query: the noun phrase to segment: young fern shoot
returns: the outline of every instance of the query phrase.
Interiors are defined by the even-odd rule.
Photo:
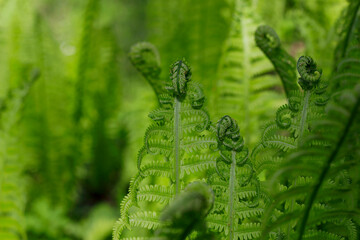
[[[156,229],[160,226],[159,217],[159,211],[181,192],[184,187],[190,181],[189,175],[195,176],[209,168],[214,168],[216,157],[210,149],[216,148],[217,142],[208,130],[210,123],[209,117],[203,106],[205,99],[201,86],[195,82],[191,82],[191,69],[184,60],[178,60],[170,67],[170,80],[166,87],[167,92],[160,95],[160,107],[148,115],[154,122],[145,132],[144,145],[139,152],[138,159],[138,172],[131,182],[129,193],[123,200],[121,204],[121,217],[115,227],[113,236],[114,240],[139,233],[135,237],[140,237],[139,231],[122,234],[125,228],[132,230],[137,227],[152,230]],[[150,234],[144,233],[145,239]]]
[[[150,43],[146,42],[141,42],[132,46],[129,55],[129,57],[132,63],[136,68],[144,77],[149,83],[152,87],[159,101],[160,95],[164,92],[164,83],[160,79],[161,68],[160,67],[160,57],[158,51],[155,46]]]
[[[254,173],[252,164],[249,158],[249,153],[248,149],[244,144],[243,138],[240,134],[239,128],[235,120],[226,115],[217,123],[217,134],[219,150],[220,155],[216,162],[216,172],[209,178],[209,182],[215,193],[215,204],[207,219],[209,227],[220,234],[223,239],[235,240],[240,239],[255,239],[260,236],[260,223],[259,216],[265,211],[260,204],[260,189],[259,182]]]
[[[258,27],[255,33],[255,41],[258,47],[260,48],[273,64],[276,71],[280,77],[286,94],[287,98],[290,98],[293,91],[299,90],[299,87],[296,81],[297,80],[296,71],[296,63],[295,59],[288,54],[281,46],[280,40],[275,30],[270,27],[266,25],[263,25]]]

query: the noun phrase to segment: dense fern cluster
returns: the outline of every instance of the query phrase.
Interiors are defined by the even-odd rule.
[[[138,153],[138,174],[132,180],[129,193],[124,199],[121,205],[121,217],[114,230],[114,238],[118,238],[125,228],[131,229],[139,227],[151,230],[160,227],[159,216],[159,211],[184,189],[193,176],[199,175],[199,173],[214,165],[214,158],[211,154],[211,149],[216,147],[217,141],[207,130],[210,126],[210,121],[207,112],[202,109],[205,99],[201,86],[191,80],[191,69],[184,60],[178,60],[170,67],[170,79],[164,87],[164,92],[159,97],[160,107],[149,114],[154,123],[148,127],[145,134],[144,145]],[[149,206],[150,211],[143,208]]]
[[[326,240],[360,240],[360,0],[275,0],[215,0],[203,1],[165,0],[148,1],[50,0],[0,0],[0,240],[44,239],[49,240],[103,240],[112,238],[119,240]],[[141,38],[148,41],[132,45]]]
[[[262,56],[253,56],[246,51],[255,43],[271,61],[282,82],[287,102],[278,108],[273,120],[265,124],[257,144],[246,146],[237,121],[229,116],[225,114],[215,125],[203,108],[205,98],[203,90],[198,84],[190,81],[192,73],[188,64],[181,60],[174,63],[170,68],[170,77],[162,91],[156,90],[163,84],[159,77],[158,56],[155,48],[146,42],[135,46],[130,56],[133,63],[152,85],[159,100],[160,108],[148,114],[154,122],[145,133],[145,141],[138,158],[138,173],[131,183],[129,194],[124,199],[121,205],[121,217],[114,229],[114,239],[151,239],[210,239],[248,240],[253,239],[337,239],[347,240],[358,239],[359,219],[359,138],[360,76],[358,26],[359,22],[358,5],[354,0],[345,12],[346,18],[352,19],[343,23],[343,32],[335,56],[335,69],[330,80],[323,76],[323,72],[311,56],[301,56],[297,61],[282,47],[277,33],[269,26],[261,26],[254,31],[255,41],[249,41],[246,9],[252,7],[236,0],[233,24],[222,60],[220,71],[219,91],[217,95],[218,113],[232,109],[227,104],[234,104],[238,107],[237,120],[244,121],[245,132],[252,131],[249,122],[253,114],[264,115],[258,111],[250,114],[251,100],[250,94],[254,90],[250,84],[257,84],[263,76],[269,73],[266,66],[259,76],[246,70],[251,66],[262,62]],[[194,180],[205,181],[214,193],[214,207],[201,210],[199,196],[205,191],[199,188],[197,193],[184,191],[184,186]],[[234,102],[244,96],[247,107],[242,107]],[[144,234],[139,232],[138,227],[156,231]],[[255,94],[262,94],[261,87],[256,87]],[[202,210],[192,219],[188,215]],[[273,86],[271,80],[263,90]],[[237,84],[246,92],[238,92]],[[161,216],[160,211],[169,204]],[[125,227],[132,231],[124,233]]]

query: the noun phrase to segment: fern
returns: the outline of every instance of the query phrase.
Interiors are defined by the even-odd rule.
[[[296,65],[295,61],[281,46],[279,37],[276,33],[271,27],[265,25],[257,28],[255,35],[255,40],[257,45],[265,54],[273,64],[275,69],[280,77],[286,94],[287,98],[291,98],[291,92],[299,89],[299,88],[296,82]]]
[[[160,64],[160,57],[158,52],[156,48],[152,44],[145,42],[141,42],[132,46],[129,56],[132,63],[137,69],[151,85],[160,102],[160,96],[163,92],[164,84],[159,80],[161,71]]]
[[[235,119],[241,119],[240,126],[243,131],[244,138],[251,148],[258,140],[260,135],[259,128],[263,123],[263,119],[267,119],[271,117],[271,113],[275,108],[281,104],[282,97],[277,90],[279,85],[277,79],[271,74],[273,70],[271,65],[266,58],[256,46],[253,40],[254,33],[259,22],[259,17],[255,16],[250,1],[244,1],[236,0],[234,10],[231,27],[228,38],[224,45],[222,56],[218,68],[218,78],[214,102],[216,109],[216,116],[222,116],[228,114],[232,115]]]
[[[311,122],[323,115],[324,109],[324,103],[326,102],[327,98],[325,91],[326,89],[326,83],[320,80],[321,75],[321,71],[318,71],[316,64],[311,57],[303,57],[298,60],[297,66],[300,74],[299,83],[303,90],[303,92],[297,91],[292,92],[291,96],[288,100],[289,104],[285,104],[278,109],[276,113],[276,117],[275,121],[267,123],[264,128],[261,141],[253,150],[252,155],[255,159],[257,165],[264,164],[264,161],[268,162],[273,160],[267,156],[269,156],[269,152],[278,152],[277,154],[273,155],[272,154],[274,161],[280,161],[276,158],[283,155],[277,151],[286,152],[296,149],[301,142],[304,136],[308,134],[311,128]]]
[[[180,240],[185,239],[195,230],[197,231],[195,239],[209,239],[210,235],[207,231],[206,224],[204,219],[214,205],[214,195],[210,187],[202,182],[192,182],[186,187],[182,193],[177,196],[174,200],[162,213],[160,219],[162,223],[162,227],[157,231],[156,235],[161,239],[166,239],[173,240],[178,239]]]
[[[352,195],[358,191],[358,181],[352,176],[352,167],[358,169],[358,165],[354,159],[357,155],[357,138],[359,101],[358,87],[353,90],[348,90],[351,84],[340,81],[343,89],[332,94],[331,102],[326,107],[326,115],[318,116],[317,120],[311,121],[311,131],[306,134],[302,134],[302,140],[298,141],[297,148],[290,152],[285,158],[279,169],[275,171],[270,180],[271,183],[282,182],[286,179],[291,184],[274,196],[273,202],[265,214],[263,236],[264,238],[275,229],[280,229],[284,224],[288,224],[288,229],[294,229],[286,232],[288,239],[334,239],[357,239],[357,231],[354,222],[360,216]],[[300,84],[306,90],[308,86],[314,87],[313,82],[322,75],[313,69],[313,73],[309,80],[311,84],[300,79]],[[351,67],[355,63],[350,63],[346,71],[353,71],[357,66]],[[284,214],[277,213],[285,202]],[[342,80],[347,79],[341,72],[338,77]],[[300,74],[303,74],[302,65],[298,64]],[[333,231],[334,226],[342,231]],[[311,63],[307,60],[305,64]],[[301,177],[298,176],[301,171]]]
[[[359,39],[360,15],[360,5],[359,1],[350,1],[349,6],[345,10],[342,17],[339,19],[341,28],[340,30],[340,40],[337,46],[335,53],[334,66],[334,70],[332,78],[330,83],[333,91],[337,91],[337,88],[341,87],[346,84],[353,85],[357,82],[360,76],[359,71],[360,61],[359,63],[360,49],[359,45],[360,43]]]
[[[179,60],[170,67],[170,80],[166,86],[167,92],[159,96],[162,100],[166,99],[167,104],[161,104],[160,108],[153,111],[148,115],[155,122],[146,130],[144,145],[139,152],[138,159],[138,172],[131,182],[129,193],[121,203],[121,217],[114,230],[113,239],[124,237],[122,233],[125,228],[132,229],[136,227],[148,229],[156,229],[160,226],[159,217],[159,211],[164,205],[169,203],[184,187],[189,180],[189,176],[195,176],[201,171],[214,166],[215,160],[211,165],[212,158],[208,158],[211,153],[210,148],[215,148],[217,143],[211,136],[210,132],[206,131],[210,126],[209,115],[202,109],[205,99],[200,85],[191,82],[191,70],[186,62]],[[156,200],[161,205],[157,207],[153,204]]]
[[[0,158],[0,238],[12,240],[21,239],[26,239],[23,214],[25,205],[24,195],[25,197],[24,183],[21,175],[24,165],[19,153],[21,150],[20,133],[15,125],[19,123],[21,116],[21,112],[25,99],[28,94],[31,87],[34,82],[39,76],[39,71],[35,70],[32,74],[30,81],[25,82],[22,87],[10,91],[7,97],[1,102],[0,121],[1,119],[0,134],[1,147]]]
[[[220,155],[216,162],[216,170],[218,171],[209,178],[209,182],[215,193],[215,204],[207,219],[210,228],[222,235],[222,238],[231,239],[254,239],[260,236],[260,225],[259,216],[261,216],[264,210],[260,202],[260,184],[255,175],[249,156],[248,148],[244,144],[243,138],[240,134],[239,128],[235,120],[228,116],[224,116],[217,124],[217,133]]]
[[[75,87],[76,93],[76,105],[74,111],[74,120],[77,125],[83,116],[83,107],[84,97],[86,85],[86,77],[87,65],[89,65],[90,60],[89,55],[90,49],[92,42],[91,43],[94,22],[97,16],[99,8],[99,0],[88,0],[86,8],[84,13],[83,30],[81,37],[80,44],[79,43],[80,50],[77,69],[77,76],[76,89]]]
[[[327,100],[326,87],[328,85],[321,80],[321,70],[318,70],[316,64],[312,58],[304,56],[298,59],[297,68],[300,74],[299,83],[304,92],[297,91],[293,91],[290,98],[288,100],[289,104],[284,105],[279,108],[276,114],[276,118],[274,122],[269,122],[264,128],[261,142],[253,149],[252,156],[255,160],[255,168],[258,174],[265,169],[271,173],[274,169],[263,167],[264,165],[276,167],[284,161],[284,154],[295,151],[306,142],[305,138],[309,135],[313,128],[314,121],[322,117],[324,113],[324,106]],[[286,217],[288,212],[295,212],[302,207],[301,200],[290,198],[285,204],[284,208],[276,208],[274,215],[269,215],[269,209],[264,217],[266,229],[263,233],[264,237],[267,234],[276,235],[276,232],[270,232],[267,222],[274,218],[283,224],[288,224],[279,232],[289,239],[292,239],[291,235],[293,231],[293,227]],[[309,180],[306,176],[301,174],[298,178],[295,178],[290,181],[278,181],[280,185],[271,184],[276,180],[270,179],[268,184],[272,185],[285,195],[299,189],[303,189],[302,182]],[[278,199],[275,197],[272,201],[276,203],[283,202],[283,198]],[[300,169],[307,170],[307,165],[299,165]],[[275,211],[275,203],[268,208]],[[318,141],[316,145],[326,144],[326,142]],[[290,171],[294,169],[285,169],[282,171]],[[275,171],[274,176],[281,173]],[[273,192],[273,190],[268,191]]]

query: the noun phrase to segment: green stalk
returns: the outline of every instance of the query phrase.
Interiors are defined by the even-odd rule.
[[[299,136],[298,139],[299,139],[298,143],[299,145],[299,141],[303,140],[302,139],[306,124],[307,116],[307,111],[309,103],[310,96],[310,92],[309,90],[305,90],[304,104],[303,107],[300,122]]]
[[[180,191],[180,186],[179,182],[180,178],[180,143],[181,123],[181,119],[180,115],[181,107],[181,103],[177,97],[175,97],[174,112],[174,154],[175,162],[174,160],[175,182],[175,194],[177,195]]]
[[[236,151],[232,151],[232,160],[230,172],[229,192],[229,218],[228,222],[229,230],[229,240],[233,240],[234,238],[234,195],[235,191],[236,173]]]
[[[302,139],[306,123],[307,115],[307,110],[309,103],[310,96],[310,92],[309,90],[305,90],[304,103],[301,116],[300,123],[299,135],[297,143],[298,146],[301,140],[302,142]],[[291,240],[290,237],[291,225],[289,222],[287,230],[287,239],[290,240]],[[295,199],[292,199],[290,205],[289,211],[292,212],[295,204]],[[293,184],[293,186],[296,186],[296,179]]]

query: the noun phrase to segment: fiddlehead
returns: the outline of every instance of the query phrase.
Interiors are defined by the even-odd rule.
[[[264,25],[258,27],[255,33],[255,40],[258,46],[259,47],[265,52],[271,52],[272,50],[277,48],[280,47],[280,40],[277,34],[274,29],[273,30],[270,26]]]
[[[222,118],[219,121],[217,125],[217,133],[218,141],[220,146],[223,145],[229,149],[229,150],[233,150],[239,152],[241,151],[244,145],[244,141],[240,134],[240,130],[238,125],[235,120],[231,118],[232,117],[226,115]]]
[[[298,90],[299,88],[296,82],[296,65],[295,61],[281,46],[280,40],[277,34],[274,29],[267,25],[263,25],[258,27],[255,33],[255,40],[258,47],[262,50],[272,63],[274,66],[276,71],[279,75],[281,79],[287,98],[289,98],[292,96],[292,92]]]
[[[170,91],[177,97],[181,99],[182,98],[183,98],[186,93],[187,89],[187,83],[190,81],[191,77],[191,71],[189,66],[188,65],[185,60],[179,60],[172,64],[170,68],[170,74],[171,84],[168,85],[167,88]]]
[[[297,63],[297,68],[300,75],[299,81],[298,81],[303,90],[310,90],[317,86],[321,77],[322,73],[322,71],[318,69],[317,70],[317,65],[316,63],[311,57],[307,56],[304,56],[300,57]]]
[[[160,103],[161,103],[160,98],[161,93],[162,95],[163,89],[163,83],[160,79],[161,68],[160,67],[160,57],[158,52],[155,46],[150,43],[146,42],[141,42],[132,46],[129,55],[129,57],[132,63],[136,68],[144,77],[149,83],[152,87]]]

